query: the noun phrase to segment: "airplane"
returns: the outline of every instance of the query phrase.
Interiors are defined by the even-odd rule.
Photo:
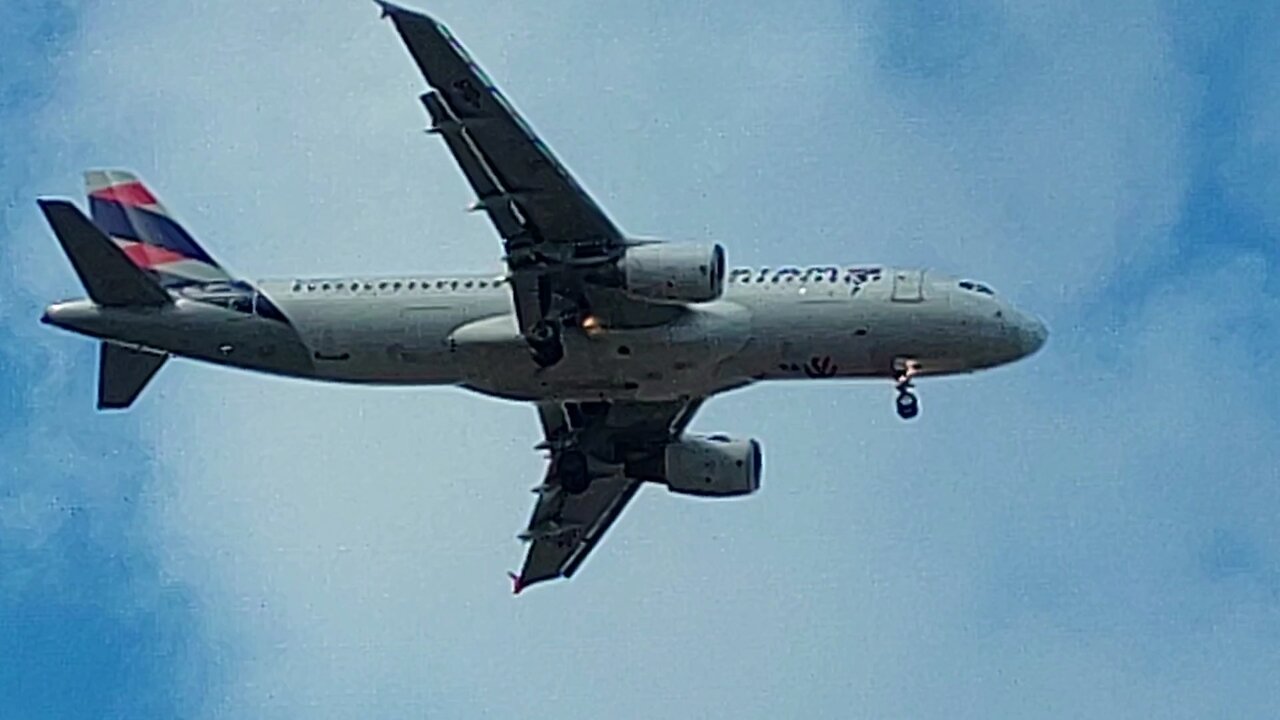
[[[454,386],[503,399],[533,403],[541,423],[548,464],[527,527],[519,536],[528,546],[522,570],[511,574],[514,590],[574,574],[643,484],[660,484],[675,493],[714,499],[749,495],[761,488],[762,454],[758,440],[685,432],[702,403],[716,394],[766,381],[876,379],[894,384],[897,415],[910,420],[920,411],[914,382],[921,377],[967,373],[1009,363],[1038,351],[1048,337],[1045,324],[977,281],[926,270],[871,264],[730,268],[721,244],[664,242],[626,235],[567,171],[444,25],[419,12],[379,2],[431,89],[421,96],[433,133],[442,138],[477,198],[473,210],[485,213],[501,237],[506,270],[499,275],[474,274],[304,278],[253,282],[231,275],[205,251],[138,177],[121,169],[86,172],[89,216],[67,200],[42,198],[38,202],[88,296],[47,306],[41,321],[100,341],[97,408],[127,409],[170,356],[296,378],[345,383]]]

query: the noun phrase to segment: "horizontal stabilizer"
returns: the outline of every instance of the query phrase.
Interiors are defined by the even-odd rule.
[[[129,407],[169,357],[167,353],[138,349],[103,341],[101,345],[98,390],[98,409],[121,409]]]
[[[155,306],[170,304],[173,299],[157,282],[131,262],[123,252],[72,203],[62,200],[42,200],[38,203],[91,299],[99,305],[110,307]]]

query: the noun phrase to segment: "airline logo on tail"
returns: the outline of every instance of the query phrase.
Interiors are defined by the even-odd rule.
[[[118,170],[92,170],[85,174],[92,221],[115,242],[135,265],[153,274],[162,286],[171,288],[215,282],[231,282],[232,278],[195,241],[139,179],[129,172]]]
[[[92,222],[117,245],[128,259],[165,289],[192,300],[221,306],[231,310],[287,323],[287,319],[274,303],[247,281],[235,279],[216,262],[172,216],[140,179],[127,170],[89,170],[85,175]]]

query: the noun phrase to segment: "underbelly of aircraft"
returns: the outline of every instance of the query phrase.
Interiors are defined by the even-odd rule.
[[[699,395],[742,384],[751,378],[723,372],[727,363],[737,359],[748,338],[745,326],[740,332],[710,333],[670,327],[602,332],[590,335],[577,331],[564,333],[565,358],[549,368],[539,367],[513,323],[496,318],[462,327],[441,340],[414,343],[394,342],[352,344],[315,354],[316,379],[379,384],[456,384],[491,395],[514,399],[617,399],[660,400]]]
[[[328,330],[303,336],[313,352],[314,377],[324,380],[376,384],[437,384],[462,386],[490,395],[520,400],[541,399],[582,400],[612,399],[661,400],[707,395],[760,380],[889,377],[897,356],[914,358],[919,374],[943,374],[964,371],[971,363],[962,344],[917,319],[885,317],[865,330],[840,331],[838,325],[813,313],[760,316],[734,303],[715,303],[693,308],[683,319],[657,327],[636,329],[566,330],[562,335],[565,352],[563,360],[545,369],[537,364],[511,313],[488,315],[460,323],[440,323],[434,314],[423,313],[412,323],[372,328],[366,323],[347,333]]]

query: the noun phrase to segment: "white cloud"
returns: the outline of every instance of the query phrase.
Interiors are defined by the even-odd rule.
[[[1216,178],[1227,196],[1239,204],[1241,210],[1257,217],[1273,238],[1280,232],[1280,217],[1275,199],[1280,196],[1280,91],[1268,75],[1280,58],[1277,27],[1277,11],[1273,8],[1265,8],[1263,16],[1248,23],[1247,41],[1224,52],[1229,53],[1220,60],[1222,73],[1237,72],[1240,85],[1249,90],[1242,93],[1237,105],[1227,109],[1226,115],[1237,124],[1222,128],[1224,139],[1233,143],[1234,154],[1220,167]]]
[[[210,715],[356,717],[372,714],[507,715],[514,710],[567,717],[814,714],[944,715],[962,698],[978,714],[1076,715],[1075,700],[1101,684],[1095,714],[1137,714],[1154,704],[1189,715],[1216,685],[1229,647],[1271,616],[1265,608],[1243,610],[1194,569],[1207,532],[1227,526],[1270,563],[1276,541],[1260,509],[1271,507],[1273,418],[1228,379],[1249,361],[1244,345],[1214,331],[1259,301],[1243,284],[1219,306],[1173,290],[1146,303],[1118,333],[1112,358],[1076,306],[1126,261],[1158,252],[1186,182],[1181,153],[1187,100],[1151,7],[1144,3],[1078,18],[1051,7],[981,16],[999,52],[957,41],[950,53],[979,53],[962,73],[903,74],[885,60],[882,37],[901,28],[875,12],[848,13],[835,3],[792,8],[652,10],[566,3],[433,6],[625,227],[648,233],[722,237],[743,263],[836,258],[929,261],[990,274],[1063,320],[1046,354],[1026,366],[924,387],[925,417],[910,427],[895,421],[887,387],[762,388],[715,400],[696,424],[764,437],[769,458],[765,493],[744,502],[698,503],[646,489],[575,580],[509,599],[502,571],[519,563],[518,531],[541,473],[532,410],[448,391],[337,389],[172,363],[144,398],[169,490],[151,510],[168,569],[200,592],[211,642],[230,647],[232,682]],[[306,10],[250,4],[194,10],[121,1],[97,6],[85,20],[79,67],[45,117],[46,135],[67,153],[49,162],[76,192],[74,161],[139,169],[218,257],[250,275],[497,267],[498,245],[482,218],[461,213],[470,196],[440,143],[421,135],[420,78],[391,28],[361,3]],[[1224,471],[1214,489],[1162,485],[1189,465]],[[1221,649],[1197,661],[1177,633],[1198,612],[1218,619],[1187,640]],[[1167,662],[1149,655],[1160,643],[1175,649]],[[1166,591],[1178,601],[1149,607]]]

